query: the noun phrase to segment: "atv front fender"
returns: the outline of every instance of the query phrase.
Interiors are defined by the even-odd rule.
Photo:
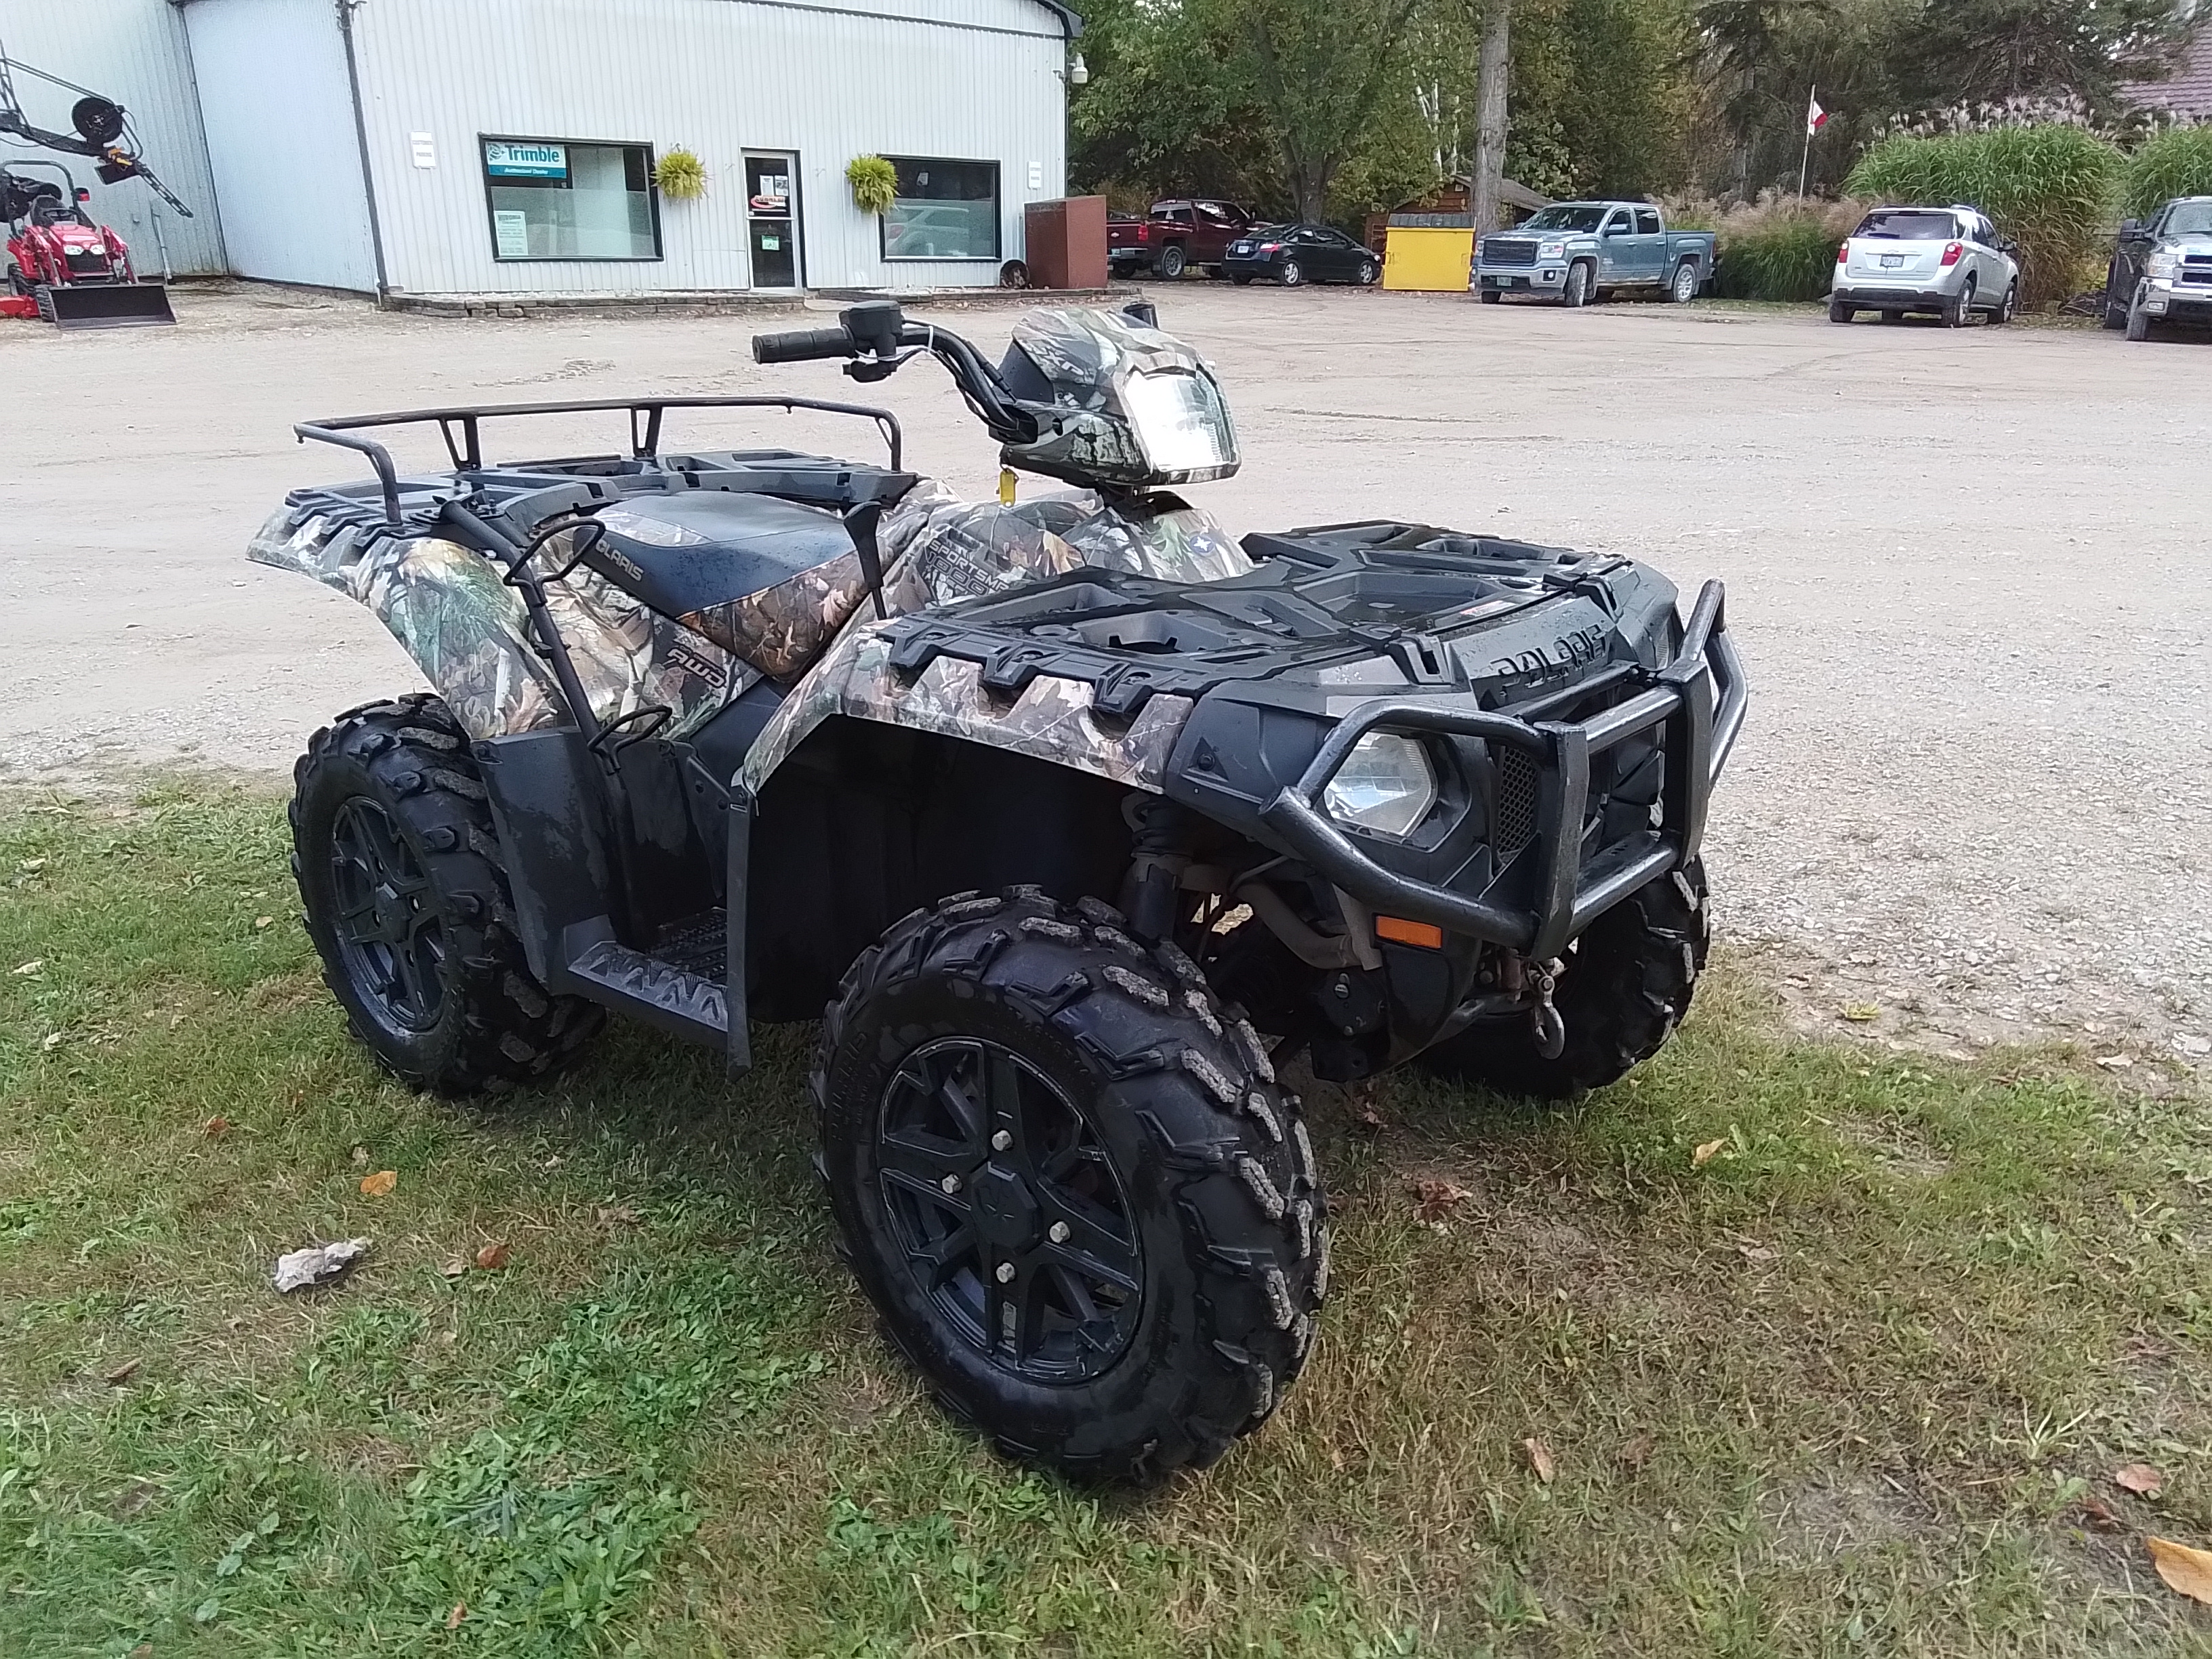
[[[768,779],[816,728],[836,715],[917,729],[1011,751],[1157,793],[1162,789],[1166,761],[1194,703],[1189,697],[1162,694],[1149,698],[1134,720],[1109,724],[1092,714],[1092,687],[1082,681],[1039,674],[1013,699],[985,691],[980,665],[941,655],[909,680],[889,667],[890,646],[879,623],[854,623],[768,720],[739,769],[738,785],[757,799]]]

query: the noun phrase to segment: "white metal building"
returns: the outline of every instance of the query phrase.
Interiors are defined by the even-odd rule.
[[[11,55],[112,95],[131,110],[152,165],[188,203],[210,204],[187,239],[164,222],[179,268],[370,292],[515,295],[993,284],[1004,261],[1021,255],[1024,205],[1064,193],[1066,74],[1079,22],[1054,0],[0,0],[0,40]],[[879,219],[854,206],[844,169],[861,154],[889,158],[898,173],[897,203]],[[696,154],[708,174],[703,198],[665,199],[651,182],[659,159],[678,146]],[[94,204],[130,235],[119,204],[143,186],[125,183]]]

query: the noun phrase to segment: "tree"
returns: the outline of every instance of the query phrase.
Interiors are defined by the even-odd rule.
[[[2016,99],[2077,97],[2098,112],[2113,109],[2123,82],[2158,78],[2169,71],[2189,20],[2186,9],[2169,0],[1942,0],[1926,6],[1899,35],[1894,61],[1900,94],[1908,105],[1998,103]]]
[[[1476,235],[1498,228],[1501,222],[1501,192],[1508,125],[1508,102],[1510,65],[1510,16],[1512,0],[1487,0],[1478,69],[1477,123],[1471,190],[1471,210]]]
[[[1326,216],[1331,183],[1365,143],[1383,94],[1399,77],[1400,55],[1409,23],[1420,0],[1205,0],[1216,12],[1231,72],[1249,88],[1248,108],[1277,152],[1285,183],[1299,219],[1319,220]]]

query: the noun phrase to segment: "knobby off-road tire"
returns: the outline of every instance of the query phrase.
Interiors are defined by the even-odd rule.
[[[348,1013],[354,1035],[392,1073],[415,1086],[450,1095],[497,1091],[545,1076],[574,1056],[604,1023],[595,1005],[550,994],[532,976],[518,933],[494,820],[465,736],[439,698],[416,694],[351,710],[314,735],[295,768],[295,793],[289,811],[295,847],[292,866],[304,905],[303,924],[323,961],[325,981]]]
[[[1556,984],[1553,1000],[1565,1024],[1565,1048],[1556,1059],[1542,1058],[1526,1020],[1479,1024],[1419,1056],[1416,1063],[1431,1073],[1512,1095],[1559,1100],[1610,1084],[1657,1053],[1688,1011],[1710,945],[1707,888],[1701,861],[1693,860],[1685,870],[1648,884],[1599,918],[1571,948]]]
[[[997,896],[961,895],[901,921],[854,963],[826,1013],[811,1082],[819,1111],[823,1175],[845,1251],[890,1340],[927,1380],[944,1410],[1008,1455],[1085,1480],[1154,1480],[1207,1464],[1267,1419],[1306,1359],[1329,1273],[1325,1201],[1307,1132],[1249,1023],[1218,1003],[1187,955],[1135,941],[1114,908],[1091,898],[1066,907],[1028,887]],[[1124,1274],[1126,1290],[1092,1273],[1110,1265]]]

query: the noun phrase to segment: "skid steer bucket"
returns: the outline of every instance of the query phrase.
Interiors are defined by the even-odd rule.
[[[136,326],[174,325],[175,318],[164,285],[155,281],[129,283],[42,286],[37,290],[40,314],[64,331]]]

